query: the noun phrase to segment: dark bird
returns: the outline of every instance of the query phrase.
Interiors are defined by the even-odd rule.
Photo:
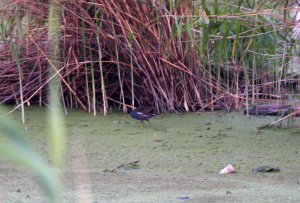
[[[151,107],[140,107],[133,110],[130,108],[128,108],[128,112],[132,118],[134,118],[141,121],[143,123],[142,128],[144,127],[144,123],[143,121],[145,120],[149,122],[149,127],[151,127],[151,123],[150,122],[148,119],[149,119],[156,115],[153,112],[155,109]]]

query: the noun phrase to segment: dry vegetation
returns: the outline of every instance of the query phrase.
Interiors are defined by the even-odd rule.
[[[295,42],[288,33],[292,31],[293,20],[287,15],[283,8],[289,6],[283,1],[266,3],[259,0],[256,5],[246,1],[239,5],[239,1],[175,1],[147,0],[143,1],[131,0],[53,1],[53,7],[58,13],[57,25],[51,31],[51,37],[55,29],[59,34],[57,48],[49,49],[50,44],[55,43],[49,36],[49,1],[38,1],[21,0],[7,2],[1,9],[1,27],[2,31],[0,49],[0,103],[14,103],[27,102],[51,105],[51,100],[48,95],[49,86],[53,73],[60,77],[55,82],[60,85],[55,88],[62,90],[61,98],[66,107],[81,107],[92,111],[104,106],[104,115],[109,105],[119,103],[125,112],[125,105],[146,106],[154,106],[159,112],[172,111],[193,111],[209,109],[224,109],[239,108],[250,99],[279,99],[290,87],[294,87],[298,82],[298,73],[289,78],[288,69]],[[51,54],[58,56],[59,62],[54,72],[52,64]]]

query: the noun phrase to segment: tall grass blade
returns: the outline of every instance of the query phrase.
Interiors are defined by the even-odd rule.
[[[100,33],[99,35],[102,26],[103,20],[103,15],[101,12],[101,19],[97,28],[97,40],[98,46],[99,62],[100,70],[101,80],[101,84],[102,94],[103,104],[104,116],[106,116],[107,110],[107,101],[105,87],[104,79],[103,74],[102,57],[101,47],[100,40]],[[98,24],[98,18],[97,20],[97,26]]]
[[[11,25],[9,28],[9,32],[11,37],[10,38],[10,44],[13,55],[17,64],[19,75],[19,79],[20,95],[21,104],[22,118],[22,122],[25,123],[25,116],[24,109],[23,96],[22,79],[22,68],[21,68],[19,55],[16,50],[15,46],[12,39],[13,39],[13,34],[11,30]]]
[[[4,157],[8,158],[16,162],[24,165],[28,167],[34,174],[45,193],[49,198],[50,202],[56,202],[57,198],[57,178],[53,172],[50,168],[45,162],[33,149],[33,147],[24,136],[21,135],[20,132],[16,131],[17,127],[4,115],[4,111],[0,110],[0,128],[2,129],[0,135],[5,135],[9,141],[5,143],[0,143],[0,154]]]
[[[90,104],[89,86],[88,73],[87,67],[87,63],[83,63],[85,64],[85,68],[86,84],[86,90],[88,105],[88,109],[89,113],[91,111]],[[87,61],[86,52],[85,43],[86,45],[85,30],[85,26],[83,18],[82,21],[82,37],[83,45],[82,49],[84,54],[84,60]]]

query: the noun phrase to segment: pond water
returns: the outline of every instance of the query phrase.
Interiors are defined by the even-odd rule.
[[[68,116],[64,117],[66,143],[63,167],[60,172],[62,186],[61,193],[62,202],[233,202],[300,202],[300,174],[299,169],[300,155],[300,133],[298,128],[280,128],[276,127],[266,128],[257,133],[255,128],[271,123],[277,117],[271,116],[251,116],[247,118],[243,111],[237,112],[213,111],[199,114],[195,113],[188,113],[180,115],[173,113],[161,114],[151,120],[152,128],[145,121],[145,127],[141,130],[142,122],[133,119],[127,114],[120,113],[115,110],[105,117],[98,112],[96,116],[81,109],[68,109]],[[46,198],[37,184],[33,175],[24,167],[0,157],[0,187],[2,194],[2,202],[46,202]],[[47,107],[30,106],[25,108],[26,124],[21,123],[21,111],[16,111],[6,117],[17,123],[17,128],[32,144],[34,149],[43,157],[46,162],[51,162],[49,151],[49,132],[51,127],[47,120]],[[252,169],[261,166],[280,167],[280,173],[252,173]],[[230,163],[236,169],[236,173],[228,174],[219,174],[220,170]],[[139,169],[133,170],[122,170],[121,164],[129,164],[136,161]],[[14,106],[3,106],[8,110]],[[0,141],[7,139],[1,135]]]

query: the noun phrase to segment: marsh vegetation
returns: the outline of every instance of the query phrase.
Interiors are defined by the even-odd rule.
[[[131,0],[118,1],[114,0],[73,1],[23,0],[15,1],[1,2],[0,35],[0,104],[15,104],[15,106],[1,107],[1,138],[7,140],[0,145],[0,151],[8,157],[27,165],[39,179],[50,200],[59,202],[58,180],[62,173],[52,173],[48,165],[60,170],[70,155],[78,153],[72,160],[87,177],[94,175],[88,187],[92,191],[97,191],[93,182],[104,166],[95,159],[97,153],[106,159],[114,157],[119,161],[105,162],[114,165],[107,170],[139,160],[142,170],[155,169],[151,177],[161,173],[166,174],[171,170],[184,174],[194,174],[183,178],[200,177],[195,168],[199,158],[196,154],[203,158],[201,174],[213,182],[221,178],[212,174],[229,163],[236,164],[239,171],[247,171],[256,166],[249,156],[255,148],[256,158],[273,159],[272,155],[290,150],[291,162],[296,163],[295,154],[283,144],[286,138],[291,145],[299,142],[289,127],[298,127],[299,97],[298,34],[297,3],[286,0],[271,1],[259,0],[199,0],[195,1]],[[128,107],[150,106],[155,108],[161,122],[153,122],[153,128],[136,129],[135,121],[124,122],[115,118],[124,117]],[[248,109],[253,105],[258,106],[263,104],[290,105],[286,112],[282,112],[276,120],[272,118],[249,116]],[[212,131],[202,129],[207,120],[200,121],[210,115],[216,115],[220,122],[233,122],[227,127],[235,129],[235,134],[214,127],[215,132],[208,135],[203,133]],[[293,171],[287,177],[279,173],[272,183],[278,183],[276,178],[291,180],[298,175]],[[287,165],[289,172],[293,166],[277,157],[274,168]],[[42,135],[47,137],[46,146],[36,144],[38,137]],[[41,127],[39,134],[34,130],[42,121],[53,127]],[[130,138],[135,143],[134,147],[118,143]],[[270,124],[283,127],[285,131],[283,136],[280,128],[264,128]],[[78,147],[78,151],[69,149],[71,139]],[[45,155],[43,159],[29,159],[38,153]],[[185,167],[178,171],[174,168],[184,162]],[[241,120],[246,121],[240,125],[245,128],[233,127]],[[232,161],[231,153],[242,153]],[[117,182],[112,173],[104,176]],[[76,139],[71,136],[79,130],[86,130],[78,134]],[[22,128],[14,127],[22,119]],[[242,172],[235,180],[247,176]],[[118,159],[130,156],[124,163]],[[241,147],[245,152],[231,149]],[[119,151],[122,155],[113,153],[112,149]],[[153,165],[153,159],[162,161]],[[37,146],[49,149],[40,151]],[[277,146],[269,148],[268,142]],[[85,115],[76,115],[77,110]],[[228,148],[222,148],[225,141]],[[120,172],[124,174],[141,172]],[[78,194],[84,190],[77,188]],[[188,162],[181,156],[187,156]],[[144,163],[140,157],[146,157]]]

